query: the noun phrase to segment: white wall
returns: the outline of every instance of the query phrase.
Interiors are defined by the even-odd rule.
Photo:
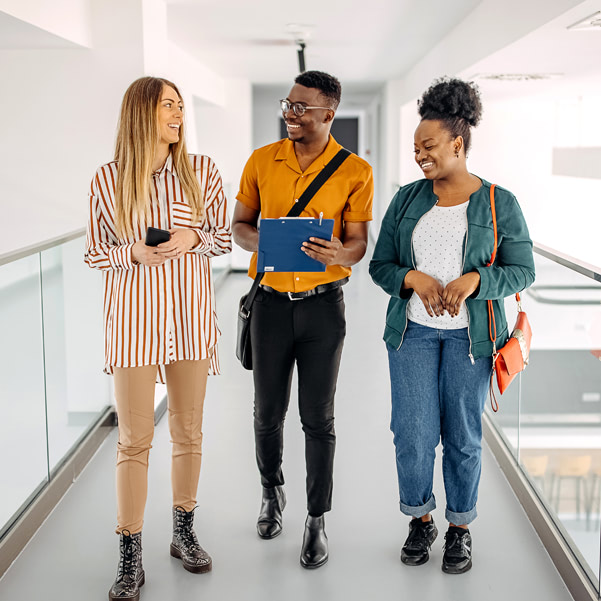
[[[188,108],[188,131],[190,151],[199,151],[193,99],[199,98],[223,107],[222,126],[203,133],[203,144],[223,144],[226,129],[230,149],[225,170],[231,182],[239,177],[243,156],[250,154],[251,106],[249,82],[227,83],[221,76],[174,45],[166,36],[166,6],[163,0],[62,0],[52,3],[30,0],[23,2],[0,0],[0,9],[23,20],[29,19],[32,36],[44,27],[71,40],[85,41],[91,48],[40,50],[0,50],[0,72],[4,91],[0,98],[0,126],[4,143],[0,147],[0,211],[4,222],[13,225],[0,241],[0,253],[23,247],[85,226],[87,218],[87,194],[92,176],[99,165],[112,159],[119,107],[124,91],[133,80],[145,74],[165,76],[180,85]],[[65,23],[60,30],[58,14]]]
[[[220,106],[224,106],[226,101],[225,79],[208,66],[200,62],[179,47],[174,41],[169,41],[168,50],[169,64],[168,69],[169,77],[179,86],[186,89],[190,95]],[[244,126],[250,130],[250,122]]]
[[[143,40],[144,74],[158,76],[168,72],[168,67],[170,62],[170,58],[168,52],[169,44],[167,28],[167,6],[163,0],[142,0],[142,11],[141,20]]]
[[[92,33],[96,49],[48,50],[0,50],[0,72],[3,83],[3,93],[0,97],[0,125],[5,143],[0,146],[0,163],[3,173],[0,179],[0,209],[4,223],[13,225],[0,242],[0,252],[27,245],[84,226],[87,216],[87,194],[91,179],[98,165],[112,158],[116,119],[124,88],[140,73],[142,65],[141,28],[136,27],[141,15],[131,4],[112,0],[97,0],[93,7],[94,27]],[[136,40],[136,29],[140,34]]]
[[[93,0],[52,0],[52,2],[45,0],[0,0],[0,12],[3,12],[51,33],[82,46],[90,46],[92,38],[92,8]]]
[[[253,147],[250,124],[252,119],[252,92],[249,80],[227,79],[223,80],[224,105],[217,105],[198,98],[194,98],[194,108],[198,151],[213,158],[221,174],[231,217],[234,209],[241,173]],[[234,244],[231,256],[212,259],[215,268],[231,260],[232,268],[242,269],[249,265],[250,254]]]
[[[291,85],[273,86],[253,86],[252,91],[252,144],[254,149],[270,144],[280,139],[279,119],[281,115],[279,104],[279,100],[287,97],[293,84],[294,74],[291,74]]]
[[[601,123],[598,118],[598,108],[601,101],[601,80],[589,73],[553,81],[511,83],[479,80],[484,108],[482,123],[473,131],[473,147],[468,160],[468,167],[473,173],[507,188],[516,194],[528,222],[533,240],[590,263],[601,265],[601,250],[597,242],[598,234],[596,225],[601,217],[601,183],[599,179],[553,175],[553,149],[559,147],[577,148],[601,146]],[[455,75],[455,70],[444,71],[445,66],[452,70],[462,66],[463,75],[486,70],[479,46],[469,63],[460,51],[445,59],[442,53],[464,30],[465,22],[457,30],[452,32],[415,68],[400,81],[397,100],[407,97],[400,110],[400,129],[398,153],[400,183],[405,184],[422,176],[413,159],[413,133],[418,123],[416,100],[423,90],[418,87],[419,80],[425,88],[432,80],[424,81],[420,69],[431,74],[433,79],[444,74]],[[542,24],[557,12],[579,3],[554,2],[544,8],[539,18],[527,12],[525,20],[531,28],[534,23]],[[523,31],[523,23],[506,31],[508,42]],[[430,60],[434,57],[440,59],[441,71],[435,74]],[[547,70],[553,72],[553,61],[549,60]],[[540,52],[553,53],[555,49],[543,48]],[[465,21],[473,22],[476,12]]]
[[[601,217],[601,180],[553,175],[553,147],[601,146],[601,128],[595,118],[600,96],[582,96],[576,91],[539,94],[497,99],[481,85],[484,110],[482,122],[473,132],[472,147],[468,161],[470,171],[513,192],[519,201],[529,226],[531,237],[536,241],[583,260],[601,266],[601,249],[598,243],[598,224]],[[401,164],[401,184],[423,177],[413,158],[413,132],[419,120],[414,100],[402,107]]]
[[[383,91],[379,91],[368,103],[364,112],[364,124],[363,128],[364,134],[364,153],[363,158],[369,162],[372,167],[374,180],[374,193],[373,220],[370,226],[370,235],[376,240],[378,228],[389,201],[388,192],[384,188],[383,181],[385,149],[380,135],[383,110]]]
[[[502,3],[495,0],[483,0],[458,26],[453,29],[425,56],[400,78],[387,83],[385,95],[385,111],[386,119],[382,134],[385,139],[386,155],[384,186],[391,191],[401,180],[401,174],[407,163],[400,155],[406,151],[401,149],[400,142],[407,143],[407,131],[401,132],[401,111],[403,106],[419,97],[433,80],[444,75],[455,75],[500,49],[506,46],[573,7],[580,4],[582,0],[549,0],[545,2],[524,2],[520,0],[506,0]],[[412,124],[407,114],[403,118],[403,126],[410,128],[411,142],[417,120]],[[407,180],[416,179],[419,174]]]
[[[379,231],[380,223],[389,203],[400,184],[400,152],[402,147],[401,138],[401,119],[402,85],[400,81],[396,80],[387,82],[382,94],[382,98],[380,132],[381,163],[379,175],[379,192],[376,198],[377,207],[376,211],[379,217],[374,224],[374,231]]]
[[[598,243],[598,224],[601,217],[601,180],[553,175],[552,167],[553,147],[601,146],[601,131],[596,118],[599,96],[589,98],[559,90],[556,95],[551,93],[487,102],[485,118],[475,133],[473,157],[470,162],[473,171],[512,190],[518,198],[528,221],[532,238],[536,241],[601,267],[601,249]]]
[[[588,262],[601,265],[601,250],[596,242],[598,236],[596,224],[601,216],[601,180],[552,175],[552,153],[554,147],[601,146],[601,125],[597,117],[601,91],[598,79],[596,83],[589,80],[562,82],[555,89],[545,86],[544,93],[525,86],[523,93],[508,95],[481,81],[484,110],[483,122],[473,133],[473,148],[467,164],[471,171],[515,192],[526,216],[533,239]],[[422,176],[413,159],[413,133],[418,123],[416,100],[436,77],[468,72],[481,60],[581,3],[569,0],[560,0],[544,3],[521,3],[513,1],[500,4],[486,0],[401,79],[388,83],[385,98],[387,122],[383,136],[387,141],[386,180],[388,185],[405,184]]]
[[[174,81],[180,87],[187,109],[186,116],[189,147],[192,152],[204,152],[214,157],[229,190],[236,190],[242,167],[251,151],[251,90],[249,81],[226,79],[182,50],[167,38],[166,6],[163,0],[57,0],[52,3],[34,0],[8,2],[0,0],[0,10],[23,21],[19,26],[28,28],[28,37],[34,42],[40,31],[49,32],[88,48],[24,49],[0,49],[0,74],[3,92],[0,96],[0,127],[3,143],[0,147],[0,205],[4,234],[0,240],[0,254],[47,240],[86,225],[90,182],[98,166],[113,158],[115,134],[120,104],[125,90],[132,81],[146,74],[163,76]],[[81,333],[70,320],[64,324],[66,358],[64,367],[68,376],[68,410],[86,410],[95,399],[84,394],[92,377],[81,366]],[[83,249],[80,240],[70,244],[69,266],[77,273],[76,265],[83,269]],[[64,295],[76,303],[77,275],[64,280]],[[93,373],[108,386],[111,381],[101,376],[101,361]],[[195,110],[198,104],[212,107],[211,111]],[[87,275],[100,285],[100,273]],[[94,346],[96,352],[102,353],[102,346]]]

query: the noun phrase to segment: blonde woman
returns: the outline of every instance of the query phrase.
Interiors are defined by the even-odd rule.
[[[184,136],[184,106],[176,85],[161,78],[143,77],[130,85],[122,102],[114,161],[99,167],[92,182],[85,260],[89,266],[103,271],[104,291],[105,373],[113,374],[119,426],[116,478],[118,514],[116,531],[120,536],[120,557],[117,577],[109,593],[109,599],[138,601],[144,578],[141,551],[141,535],[147,491],[148,457],[154,430],[154,382],[166,382],[169,402],[169,425],[172,441],[173,537],[170,550],[190,572],[202,573],[211,570],[212,560],[199,544],[192,526],[201,461],[202,419],[207,376],[219,372],[216,348],[218,332],[209,258],[231,251],[231,233],[220,176],[210,157],[187,154]],[[149,226],[170,231],[170,240],[152,248],[144,243]]]

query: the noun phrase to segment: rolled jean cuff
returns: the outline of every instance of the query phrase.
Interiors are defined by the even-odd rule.
[[[470,511],[466,512],[459,513],[450,511],[448,508],[445,511],[445,517],[448,522],[454,524],[458,526],[462,525],[466,525],[470,523],[476,519],[477,515],[476,505]]]
[[[408,516],[419,518],[433,511],[436,507],[436,503],[434,495],[432,494],[428,501],[424,504],[420,506],[410,506],[403,503],[402,501],[399,503],[401,512]]]

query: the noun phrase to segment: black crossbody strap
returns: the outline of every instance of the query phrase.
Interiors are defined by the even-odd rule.
[[[258,272],[254,280],[250,290],[244,303],[243,306],[244,311],[248,314],[250,311],[256,295],[258,289],[261,281],[264,275],[264,272]]]
[[[338,152],[326,165],[311,183],[288,213],[286,217],[298,217],[306,207],[315,194],[351,153],[348,149],[341,148]],[[264,273],[260,271],[257,275],[250,290],[244,305],[245,310],[249,311]]]
[[[338,152],[326,165],[310,184],[289,212],[286,217],[298,217],[306,207],[313,197],[321,187],[338,168],[351,153],[351,152],[342,147]]]

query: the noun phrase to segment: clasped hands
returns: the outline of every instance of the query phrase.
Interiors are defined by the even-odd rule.
[[[162,243],[155,247],[151,247],[146,245],[143,240],[137,241],[132,248],[132,259],[136,262],[148,266],[160,266],[168,260],[178,259],[199,243],[200,239],[198,235],[194,230],[187,228],[182,228],[178,229],[169,229],[171,237],[169,241]]]
[[[407,273],[404,282],[403,287],[414,291],[420,298],[426,310],[431,317],[443,315],[444,311],[448,312],[451,317],[457,316],[463,302],[479,287],[480,277],[478,271],[465,274],[450,282],[445,287],[436,279],[422,272],[412,270]]]

